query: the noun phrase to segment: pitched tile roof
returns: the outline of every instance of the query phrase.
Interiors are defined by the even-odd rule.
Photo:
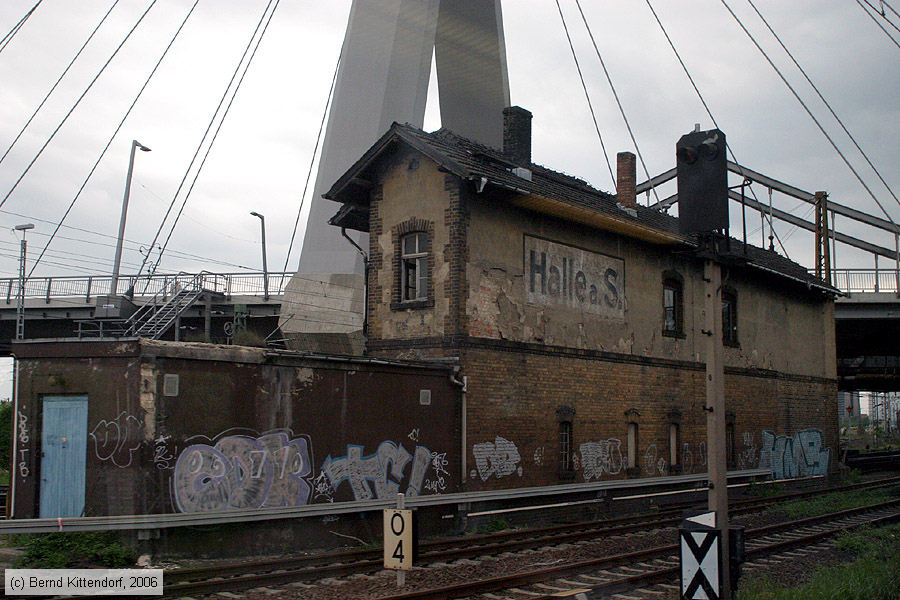
[[[365,212],[366,194],[354,193],[365,189],[369,169],[380,155],[399,141],[423,153],[447,171],[465,180],[507,189],[527,197],[536,197],[545,201],[540,207],[555,206],[555,215],[595,216],[625,235],[635,232],[655,232],[657,242],[698,248],[697,237],[679,234],[678,219],[655,209],[639,205],[634,208],[625,208],[617,203],[616,196],[594,188],[583,180],[536,164],[518,164],[501,151],[459,136],[445,129],[429,133],[411,125],[395,123],[323,196],[346,204],[330,222],[335,225],[361,229],[360,208]],[[840,293],[837,289],[809,274],[805,268],[774,252],[749,245],[745,248],[740,240],[732,240],[730,256],[737,262],[762,271],[788,278],[796,282],[832,293]]]

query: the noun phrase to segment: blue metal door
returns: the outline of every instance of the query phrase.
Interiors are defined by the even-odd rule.
[[[84,506],[87,439],[87,397],[44,397],[43,402],[42,446],[40,495],[40,518],[81,517]]]

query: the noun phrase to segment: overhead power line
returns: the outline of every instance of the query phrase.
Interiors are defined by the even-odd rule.
[[[897,203],[900,205],[900,201],[866,153],[860,146],[856,139],[849,130],[817,87],[810,78],[806,72],[786,46],[770,24],[760,12],[752,0],[747,1],[753,9],[806,80],[826,107],[848,137],[884,186]]]
[[[283,271],[287,271],[289,260],[305,201],[306,196],[319,146],[321,142],[326,120],[332,100],[343,52],[343,43],[334,70],[333,76],[320,123],[314,148],[310,159],[310,163],[301,195],[297,215],[291,236],[289,246],[286,253]]]
[[[49,246],[78,199],[117,135],[161,64],[198,4],[200,0],[196,0],[167,45],[130,105],[126,111],[98,157],[62,216],[44,248],[45,251]],[[43,255],[43,251],[31,269],[29,275],[34,272]]]
[[[0,54],[5,49],[21,28],[42,2],[42,0],[39,0],[13,27],[0,41]]]
[[[870,18],[894,44],[896,46],[900,49],[900,43],[881,23],[878,19],[876,15],[879,14],[877,10],[875,15],[872,14],[866,6],[861,0],[857,0],[857,3]]]
[[[173,195],[171,202],[150,245],[151,249],[156,247],[159,237],[172,210],[207,139],[220,111],[240,71],[241,66],[244,62],[256,36],[274,0],[269,0],[247,44],[215,109],[178,187]],[[144,259],[138,274],[140,275],[149,262],[150,252]],[[154,273],[162,258],[163,250],[161,250],[158,258],[150,273]],[[183,211],[187,199],[186,197],[179,212]],[[197,179],[196,175],[190,188],[192,188]],[[169,239],[174,228],[174,224],[169,234]],[[203,161],[209,153],[208,149]]]
[[[28,127],[66,75],[108,17],[120,0],[115,0],[94,29],[61,74],[23,126],[4,153],[0,159],[1,164]]]
[[[726,0],[720,0],[722,4],[770,65],[816,125],[843,161],[884,214],[887,219],[892,223],[894,222],[890,215],[840,149],[794,88],[787,80],[783,73],[774,63],[765,51],[728,4]]]
[[[583,11],[579,0],[575,0],[578,9],[598,58],[624,122],[630,138],[635,148],[636,153],[648,180],[652,180],[629,121],[625,112],[623,106],[598,47],[594,36]],[[657,202],[660,202],[655,186],[651,185],[651,189]]]
[[[158,0],[152,0],[151,4],[146,9],[122,41],[113,52],[67,113],[13,185],[0,202],[0,207],[2,207],[27,174],[49,144],[93,86],[105,70],[146,16]]]
[[[648,7],[674,54],[715,128],[722,130],[715,117],[670,36],[653,6],[649,0],[644,0]],[[762,214],[768,223],[773,235],[778,242],[785,256],[789,258],[789,255],[777,232],[774,229],[774,224],[770,216],[764,213]],[[731,157],[733,162],[738,166],[741,171],[741,176],[745,178],[741,164],[733,150],[730,144],[726,143],[726,151]],[[752,186],[749,189],[754,199],[759,203],[759,200]]]
[[[600,142],[603,155],[607,165],[614,190],[616,186],[616,176],[613,171],[605,145],[599,127],[593,106],[574,47],[559,0],[556,0],[556,4],[575,64],[588,105],[596,133]]]

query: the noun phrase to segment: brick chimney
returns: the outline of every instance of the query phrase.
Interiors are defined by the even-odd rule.
[[[531,130],[532,112],[517,106],[503,109],[504,122],[503,141],[503,152],[508,155],[515,162],[526,166],[531,164]]]
[[[617,180],[616,184],[617,192],[617,202],[624,207],[629,208],[636,208],[637,204],[636,199],[636,159],[635,154],[628,152],[621,152],[617,154]]]

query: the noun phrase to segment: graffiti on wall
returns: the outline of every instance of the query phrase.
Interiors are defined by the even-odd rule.
[[[599,479],[605,473],[613,475],[620,473],[624,465],[621,449],[621,440],[614,438],[597,442],[589,442],[580,444],[581,464],[585,481],[589,481],[593,479]]]
[[[472,450],[475,460],[476,469],[471,471],[470,475],[473,479],[477,475],[484,482],[491,477],[502,478],[516,473],[521,478],[524,469],[520,465],[521,458],[517,446],[513,442],[497,435],[494,441],[474,444]]]
[[[23,411],[27,411],[26,407],[23,404],[17,415],[17,421],[16,421],[18,440],[19,444],[28,444],[30,439],[27,414]],[[24,479],[28,477],[30,472],[27,466],[28,448],[19,448],[19,461],[18,466],[20,477]]]
[[[162,434],[154,440],[154,452],[153,461],[157,469],[162,470],[168,470],[174,468],[177,457],[177,449],[170,448],[169,444],[171,440],[171,436]]]
[[[273,430],[261,435],[240,433],[230,430],[220,435],[214,443],[191,443],[180,452],[174,466],[172,480],[173,502],[178,510],[184,513],[282,506],[298,506],[307,504],[310,497],[311,449],[307,436],[296,436],[291,430]]]
[[[129,467],[133,460],[134,453],[141,447],[141,423],[138,418],[123,411],[113,420],[102,419],[95,426],[89,434],[93,444],[96,457],[101,461],[108,461],[121,468]]]
[[[407,465],[412,464],[405,494],[411,496],[417,496],[422,492],[425,475],[433,460],[431,450],[418,445],[412,455],[402,446],[390,441],[383,441],[374,453],[367,456],[363,456],[363,446],[348,445],[346,456],[335,458],[328,456],[322,467],[322,472],[326,475],[331,486],[335,490],[345,481],[349,484],[356,500],[381,499],[395,496],[400,490],[400,483],[404,478]],[[319,490],[317,478],[317,496]]]
[[[650,444],[645,452],[643,461],[645,473],[650,476],[662,476],[666,474],[667,466],[666,460],[662,457],[658,457],[656,444]]]
[[[821,430],[809,429],[798,432],[792,436],[777,435],[770,431],[762,431],[762,438],[763,442],[759,457],[759,468],[771,468],[775,479],[800,477],[826,474],[830,463],[831,450],[824,446]]]
[[[450,475],[447,469],[449,462],[446,456],[446,452],[442,453],[433,452],[431,455],[431,466],[434,473],[433,478],[425,480],[424,485],[425,490],[434,494],[440,493],[446,490],[448,480]]]

